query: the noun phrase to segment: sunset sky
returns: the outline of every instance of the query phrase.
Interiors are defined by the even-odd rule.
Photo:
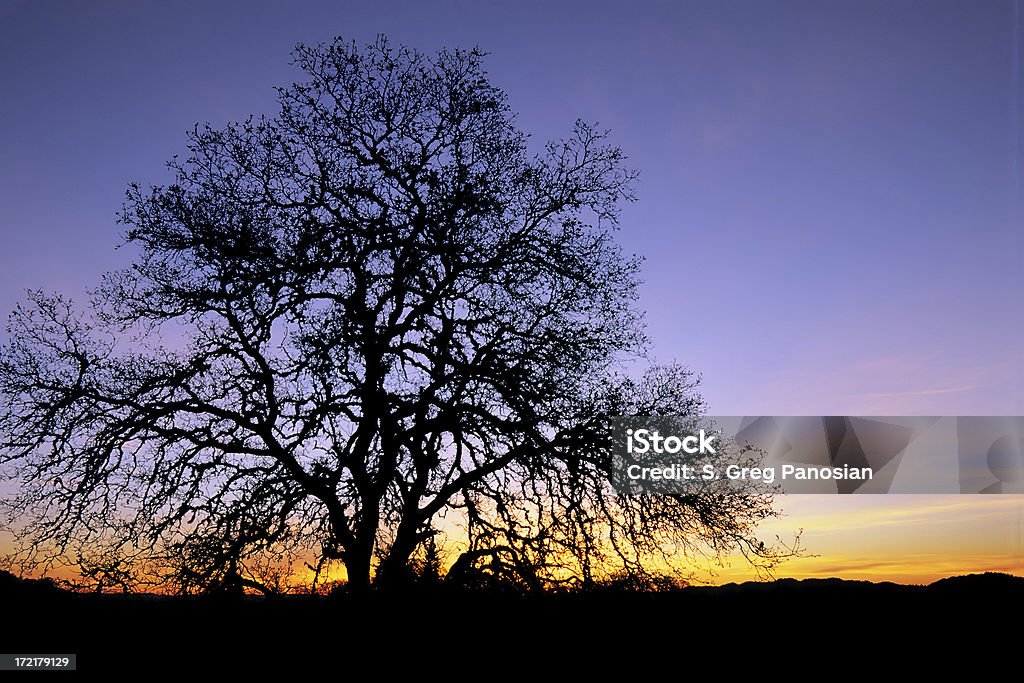
[[[703,374],[703,393],[718,415],[1024,415],[1024,299],[1021,266],[1024,255],[1022,7],[1013,1],[657,2],[193,2],[0,0],[0,131],[0,312],[8,313],[29,287],[59,290],[80,298],[101,272],[129,263],[115,220],[127,182],[166,183],[165,161],[184,150],[185,132],[197,122],[223,123],[274,110],[274,90],[299,75],[288,63],[291,46],[343,36],[364,44],[380,33],[424,51],[477,45],[491,53],[485,63],[493,82],[507,92],[520,125],[539,141],[563,135],[578,116],[607,127],[641,173],[637,201],[624,210],[620,240],[626,250],[644,255],[642,299],[656,360],[683,362]],[[919,582],[966,571],[998,570],[1024,574],[1024,496],[865,496],[780,497],[786,516],[764,528],[768,536],[804,527],[804,546],[819,556],[792,561],[778,574]],[[721,581],[746,577],[742,566],[723,569]]]

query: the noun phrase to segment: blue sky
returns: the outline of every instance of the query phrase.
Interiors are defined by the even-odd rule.
[[[646,257],[642,297],[657,360],[679,360],[704,374],[704,393],[717,414],[1023,414],[1024,337],[1022,160],[1021,13],[1015,2],[686,2],[590,3],[405,2],[65,2],[0,0],[0,310],[8,311],[30,286],[79,295],[105,270],[127,263],[115,218],[127,182],[160,183],[168,179],[163,163],[184,148],[184,132],[197,122],[219,124],[274,110],[273,88],[299,76],[288,63],[291,46],[341,35],[365,43],[380,33],[421,50],[478,45],[491,53],[486,64],[493,82],[506,91],[522,127],[540,140],[565,134],[578,116],[607,126],[641,174],[639,200],[623,213],[621,243]]]

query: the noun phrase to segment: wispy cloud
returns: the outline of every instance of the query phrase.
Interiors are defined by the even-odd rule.
[[[926,396],[957,393],[975,390],[979,388],[976,384],[967,386],[945,388],[890,392],[869,392],[848,394],[847,397],[852,398],[881,398]]]
[[[878,580],[893,580],[899,582],[930,582],[947,576],[992,571],[1018,574],[1024,571],[1024,558],[1009,558],[1005,556],[976,554],[963,556],[950,556],[939,554],[915,554],[894,558],[830,558],[826,561],[817,562],[812,559],[801,566],[799,575],[809,577],[836,577]]]

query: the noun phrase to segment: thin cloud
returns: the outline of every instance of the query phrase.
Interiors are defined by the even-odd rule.
[[[874,398],[907,397],[925,396],[958,393],[975,390],[981,387],[974,385],[968,385],[968,386],[923,390],[895,392],[875,392],[848,394],[847,397],[852,398]]]
[[[1000,571],[1010,573],[1019,573],[1024,567],[1024,562],[1015,562],[1003,556],[993,555],[973,555],[952,557],[939,555],[914,554],[898,558],[861,560],[850,558],[843,558],[839,561],[825,562],[815,565],[811,563],[801,568],[801,574],[808,576],[848,577],[853,574],[870,575],[874,577],[890,576],[895,578],[957,575],[985,571]]]

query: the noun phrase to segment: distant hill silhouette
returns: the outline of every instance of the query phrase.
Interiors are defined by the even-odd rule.
[[[49,579],[28,579],[20,578],[6,571],[0,570],[0,598],[5,601],[15,599],[51,599],[59,597],[67,593]]]
[[[833,578],[782,579],[705,586],[701,585],[682,586],[672,589],[648,592],[616,587],[600,587],[594,591],[519,597],[536,600],[580,600],[609,595],[650,595],[692,598],[714,597],[718,599],[734,597],[747,598],[760,595],[779,595],[787,593],[842,593],[863,596],[885,594],[927,594],[957,592],[976,595],[988,591],[1016,593],[1024,590],[1024,577],[998,572],[986,572],[942,578],[928,585],[914,585]],[[47,578],[39,579],[18,577],[0,569],[0,599],[17,601],[41,599],[128,603],[142,601],[148,604],[216,601],[223,598],[198,596],[188,597],[149,594],[129,594],[113,593],[98,595],[94,593],[68,591]],[[319,602],[329,600],[321,596],[286,595],[275,598],[248,595],[244,600],[255,603],[277,600],[297,602]],[[447,596],[460,595],[479,597],[493,597],[482,591],[447,590],[442,593]],[[438,592],[425,590],[416,597],[425,597]],[[387,598],[384,594],[370,600]],[[407,591],[402,597],[410,597]]]

